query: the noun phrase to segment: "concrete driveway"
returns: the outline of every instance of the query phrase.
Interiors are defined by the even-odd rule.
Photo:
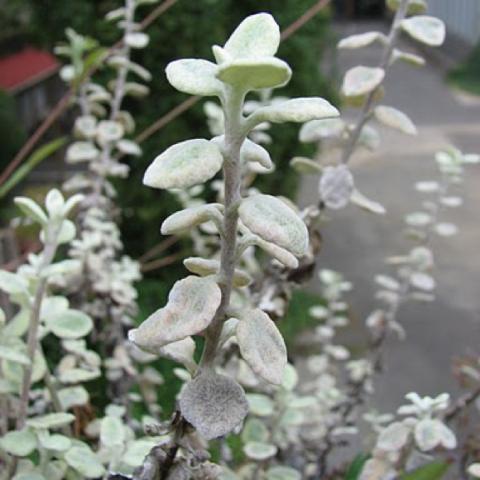
[[[373,278],[376,273],[389,271],[384,262],[385,256],[405,253],[412,244],[402,236],[403,215],[420,207],[422,196],[414,190],[414,181],[434,179],[438,176],[433,157],[436,151],[452,143],[465,152],[480,153],[480,100],[456,94],[446,85],[441,65],[431,63],[424,69],[402,64],[395,65],[389,72],[386,82],[386,97],[382,103],[397,107],[410,116],[418,125],[419,133],[416,138],[379,127],[383,139],[381,148],[373,154],[357,154],[351,164],[358,188],[365,194],[383,204],[388,212],[386,216],[369,215],[352,206],[337,212],[331,212],[332,220],[324,229],[324,246],[319,263],[321,268],[332,268],[344,273],[356,286],[349,299],[354,313],[355,338],[364,338],[363,322],[369,312],[375,307]],[[432,395],[445,391],[456,392],[457,388],[452,372],[452,360],[458,355],[480,351],[480,164],[469,168],[463,188],[464,206],[443,214],[443,220],[457,223],[461,232],[455,237],[434,239],[432,244],[436,257],[437,300],[431,304],[410,304],[401,309],[399,319],[408,333],[407,341],[390,340],[387,352],[388,373],[378,379],[374,405],[382,411],[397,408],[404,394],[413,390],[423,395]],[[358,64],[376,66],[381,51],[377,46],[353,52],[339,52],[339,72]],[[317,177],[306,178],[300,192],[300,203],[304,205],[314,202],[317,197]],[[375,29],[386,29],[383,24],[349,24],[337,27],[339,36]],[[406,40],[402,48],[415,52],[415,47]],[[344,116],[353,119],[356,112],[347,111]],[[318,283],[312,282],[311,290],[318,290]]]

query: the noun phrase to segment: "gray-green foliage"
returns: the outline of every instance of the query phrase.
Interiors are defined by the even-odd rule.
[[[257,89],[282,87],[291,77],[290,66],[274,56],[281,40],[278,25],[268,13],[249,16],[238,26],[224,46],[213,46],[215,62],[199,59],[176,60],[166,67],[168,81],[180,91],[197,95],[218,97],[222,106],[223,135],[210,140],[203,139],[187,140],[169,148],[155,159],[145,173],[144,184],[155,188],[184,189],[204,183],[223,169],[223,184],[220,189],[221,208],[214,204],[186,209],[173,215],[163,223],[162,231],[170,233],[212,221],[213,231],[220,239],[220,261],[214,265],[210,259],[188,259],[187,268],[203,277],[188,277],[174,286],[167,306],[155,313],[137,329],[130,333],[130,339],[150,352],[182,339],[203,332],[206,342],[200,363],[180,396],[180,406],[183,416],[208,439],[225,435],[241,423],[247,412],[243,388],[233,380],[213,373],[221,345],[222,327],[227,329],[231,297],[235,288],[235,265],[241,258],[247,246],[257,244],[267,251],[274,252],[277,259],[304,255],[307,251],[308,241],[307,229],[293,208],[277,198],[241,190],[244,165],[252,160],[267,168],[272,166],[267,151],[245,137],[262,122],[304,121],[338,116],[337,110],[323,99],[295,99],[258,107],[245,116],[244,105],[246,94]],[[286,350],[282,337],[268,315],[260,310],[248,310],[238,317],[236,334],[241,352],[254,371],[268,381],[280,384],[286,362]],[[211,293],[195,301],[201,291],[194,282],[211,289]],[[161,324],[168,325],[170,316],[174,321],[175,335],[169,335],[170,328],[156,328]],[[174,298],[181,298],[181,309],[173,306]],[[236,335],[234,329],[228,336]]]

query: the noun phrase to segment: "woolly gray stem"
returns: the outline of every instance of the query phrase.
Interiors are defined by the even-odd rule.
[[[229,88],[223,101],[225,112],[225,125],[224,164],[223,168],[224,180],[224,208],[223,233],[221,237],[221,259],[219,277],[219,281],[221,292],[221,302],[213,319],[206,332],[206,341],[200,364],[200,369],[211,367],[214,361],[225,317],[225,313],[230,301],[236,257],[236,249],[238,218],[238,209],[241,199],[241,176],[240,149],[246,137],[246,128],[242,113],[242,109],[245,93]]]
[[[361,111],[360,117],[353,131],[350,136],[349,140],[342,153],[342,163],[347,164],[349,161],[355,149],[361,134],[363,128],[370,118],[373,113],[372,108],[375,101],[375,96],[378,88],[369,93]],[[409,0],[401,0],[393,21],[392,24],[379,67],[385,71],[387,71],[390,65],[392,54],[400,32],[400,24],[407,14]]]

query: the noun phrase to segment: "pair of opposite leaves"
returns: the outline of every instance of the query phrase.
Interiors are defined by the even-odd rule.
[[[195,345],[191,336],[200,333],[206,329],[212,320],[220,304],[222,292],[213,278],[189,276],[175,284],[170,293],[167,305],[150,316],[140,327],[129,332],[129,339],[145,350],[162,354],[177,361],[183,362],[187,367],[196,367],[193,357]],[[185,418],[197,428],[202,435],[209,439],[224,435],[237,426],[248,412],[248,405],[242,388],[234,380],[211,371],[206,371],[201,373],[188,383],[181,395],[180,408]],[[257,308],[246,312],[239,320],[229,320],[229,326],[234,323],[234,331],[243,357],[255,373],[270,383],[280,384],[287,361],[286,348],[282,337],[275,325],[265,313]]]

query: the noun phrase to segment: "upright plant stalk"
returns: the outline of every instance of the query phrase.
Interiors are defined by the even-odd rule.
[[[369,93],[364,103],[358,120],[350,136],[347,144],[343,150],[341,160],[343,164],[347,164],[355,150],[363,128],[369,120],[373,114],[372,107],[375,101],[377,89]],[[401,22],[406,18],[408,8],[409,0],[401,0],[400,4],[395,14],[390,30],[387,41],[385,45],[379,67],[386,72],[389,69],[393,51],[397,42],[400,31]]]
[[[278,198],[248,191],[242,196],[242,172],[246,170],[247,162],[256,162],[267,171],[271,171],[273,164],[268,152],[246,136],[262,122],[298,122],[338,116],[338,111],[323,98],[302,98],[279,102],[275,107],[260,105],[247,117],[243,116],[245,95],[250,91],[281,86],[289,81],[291,74],[290,66],[274,56],[280,43],[279,27],[270,15],[262,13],[246,18],[234,32],[224,47],[213,46],[216,64],[202,59],[186,59],[174,61],[166,67],[167,80],[178,90],[195,95],[219,97],[223,110],[223,134],[211,139],[192,139],[173,145],[157,157],[145,172],[144,185],[160,189],[186,189],[207,182],[223,169],[223,198],[220,203],[204,204],[174,213],[163,222],[161,230],[164,235],[175,235],[207,222],[213,222],[220,237],[220,260],[197,257],[184,260],[185,267],[193,274],[174,284],[166,306],[156,311],[137,328],[129,331],[129,339],[145,351],[154,351],[184,364],[192,378],[182,390],[179,400],[179,412],[171,423],[171,441],[164,447],[165,459],[159,469],[164,480],[172,471],[185,472],[196,469],[191,478],[209,478],[206,472],[213,468],[195,446],[190,453],[183,447],[199,434],[208,440],[225,436],[242,422],[248,411],[248,403],[243,388],[233,379],[215,369],[215,362],[226,338],[236,335],[244,358],[253,370],[267,382],[280,385],[287,362],[285,343],[278,329],[265,312],[252,306],[241,311],[232,311],[230,299],[234,287],[244,285],[250,281],[248,274],[238,267],[246,244],[261,247],[285,265],[298,265],[297,257],[305,255],[308,247],[308,230],[297,213]],[[203,333],[206,340],[198,366],[193,357],[195,345],[191,336]],[[135,478],[151,478],[150,460],[160,457],[153,452]],[[178,447],[182,447],[183,457],[178,458]],[[229,329],[223,328],[228,317]]]
[[[221,302],[213,320],[206,333],[206,341],[200,367],[211,367],[214,360],[225,316],[225,312],[228,307],[232,290],[236,256],[238,209],[241,199],[241,174],[240,149],[246,137],[242,116],[244,93],[228,90],[224,101],[225,115],[225,143],[223,172],[224,176],[224,205],[225,209],[223,223],[223,232],[221,232],[221,260],[219,278],[219,283],[222,294]]]
[[[18,430],[23,429],[27,414],[29,397],[32,381],[32,376],[35,354],[38,347],[38,331],[40,320],[40,313],[47,286],[47,278],[41,276],[42,271],[52,263],[58,246],[57,240],[60,226],[59,226],[52,232],[47,232],[47,241],[42,255],[43,260],[37,270],[37,278],[39,278],[30,315],[27,345],[27,355],[29,359],[29,364],[25,366],[22,384],[20,403],[16,426]]]

